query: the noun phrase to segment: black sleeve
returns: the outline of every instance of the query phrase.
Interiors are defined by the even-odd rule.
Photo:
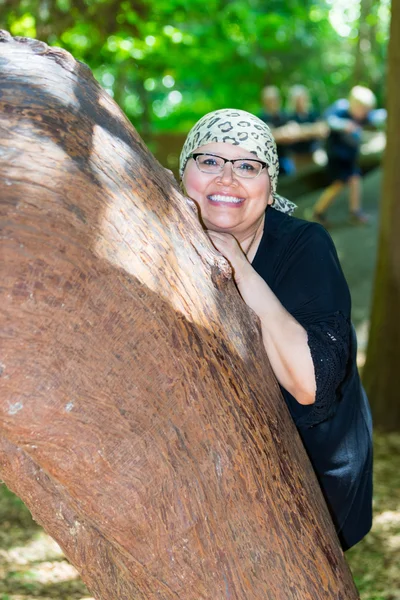
[[[339,262],[333,242],[328,233],[318,224],[308,223],[294,236],[289,236],[290,240],[281,256],[279,268],[279,275],[276,280],[274,291],[284,306],[307,331],[310,350],[314,366],[316,379],[316,401],[311,407],[298,411],[295,420],[298,427],[311,427],[327,419],[334,414],[337,404],[340,399],[339,388],[345,376],[350,351],[351,329],[350,315],[351,305],[349,290]]]

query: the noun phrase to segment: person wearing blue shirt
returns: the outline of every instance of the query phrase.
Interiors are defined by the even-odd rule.
[[[387,112],[383,109],[375,110],[376,98],[371,90],[362,86],[354,86],[351,91],[348,99],[338,100],[326,113],[326,120],[330,130],[326,143],[326,150],[328,158],[327,168],[331,182],[314,206],[313,213],[313,218],[325,226],[329,225],[326,215],[326,211],[346,184],[349,184],[349,209],[351,220],[355,223],[368,223],[368,217],[361,208],[361,186],[360,169],[358,163],[363,127],[367,125],[378,126],[385,122]]]

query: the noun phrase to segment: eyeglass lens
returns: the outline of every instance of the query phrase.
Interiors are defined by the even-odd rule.
[[[256,177],[260,172],[263,167],[262,163],[248,159],[235,159],[231,164],[234,173],[241,177],[249,178]],[[196,161],[199,168],[202,172],[213,174],[221,172],[224,168],[225,164],[225,160],[221,157],[203,154],[196,157]]]

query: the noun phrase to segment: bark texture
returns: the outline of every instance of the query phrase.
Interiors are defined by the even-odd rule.
[[[289,600],[351,600],[358,597],[316,480],[268,364],[257,323],[238,296],[227,263],[212,249],[193,211],[162,167],[156,162],[114,102],[95,82],[89,70],[63,51],[33,40],[11,38],[3,32],[0,39],[0,189],[2,226],[1,323],[0,477],[24,500],[35,518],[59,543],[98,600]]]
[[[373,49],[373,35],[375,32],[375,28],[370,25],[369,19],[376,0],[360,0],[360,14],[359,18],[357,43],[355,47],[355,59],[353,75],[353,85],[368,85],[370,80],[370,69],[368,69],[368,64],[369,56]]]
[[[382,199],[380,210],[380,229],[370,333],[366,363],[363,370],[363,381],[370,400],[376,426],[388,431],[400,431],[400,371],[399,367],[400,347],[400,320],[398,315],[400,303],[400,205],[398,194],[400,187],[400,170],[398,166],[398,158],[400,154],[400,139],[398,133],[400,125],[400,96],[399,92],[400,70],[400,1],[396,0],[392,3],[391,27],[388,60],[388,86],[387,105],[388,111],[387,134],[387,145],[384,160],[384,175]]]

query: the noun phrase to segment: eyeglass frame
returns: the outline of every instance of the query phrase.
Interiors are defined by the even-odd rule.
[[[247,158],[228,159],[219,155],[207,152],[202,152],[200,153],[193,153],[188,156],[188,159],[193,158],[195,161],[197,167],[202,173],[211,174],[215,175],[223,172],[224,168],[227,163],[232,163],[232,172],[239,177],[247,179],[256,179],[268,165],[265,162],[255,158]],[[234,163],[238,161],[247,161],[245,160],[256,162],[262,165],[262,167],[258,173],[253,177],[248,177],[240,175],[233,170]],[[222,168],[214,173],[203,171],[199,166],[197,160],[197,156],[212,156],[223,160],[224,164]]]

